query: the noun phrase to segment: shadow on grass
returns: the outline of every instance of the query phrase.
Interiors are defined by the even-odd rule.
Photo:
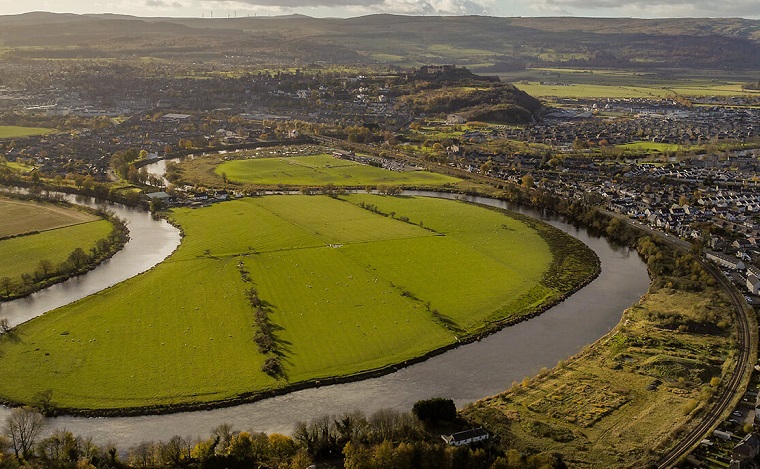
[[[466,331],[460,327],[456,322],[449,317],[445,315],[434,309],[431,312],[433,319],[447,329],[462,335]]]

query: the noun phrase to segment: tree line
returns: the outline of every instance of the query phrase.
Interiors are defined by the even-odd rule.
[[[78,436],[65,429],[56,429],[46,432],[44,416],[28,407],[14,408],[6,419],[0,433],[0,469],[12,469],[24,467],[65,469],[186,468],[230,469],[263,467],[285,469],[306,469],[317,463],[320,467],[362,469],[408,468],[455,469],[562,468],[566,467],[560,456],[552,453],[522,454],[515,450],[503,452],[497,444],[487,441],[470,446],[455,447],[447,445],[439,435],[468,428],[468,423],[458,417],[453,401],[441,397],[417,402],[410,413],[383,408],[368,416],[359,411],[323,416],[307,422],[297,422],[291,436],[237,430],[225,422],[213,429],[207,438],[174,436],[167,440],[142,442],[122,451],[113,444],[98,445],[89,437]]]

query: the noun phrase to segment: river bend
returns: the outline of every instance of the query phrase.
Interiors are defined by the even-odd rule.
[[[153,416],[94,418],[63,416],[48,420],[48,429],[65,428],[79,435],[92,437],[97,444],[116,443],[121,450],[147,440],[167,440],[173,436],[206,437],[220,423],[229,423],[236,429],[290,434],[296,421],[357,409],[369,414],[383,407],[406,411],[418,400],[438,396],[452,398],[458,407],[509,388],[513,382],[535,374],[543,367],[551,367],[573,355],[608,332],[619,322],[622,312],[638,300],[648,289],[649,280],[645,265],[631,249],[613,247],[603,238],[590,236],[587,231],[530,209],[515,207],[498,200],[433,193],[405,192],[405,194],[460,198],[479,203],[511,209],[543,220],[579,239],[595,251],[601,262],[600,276],[566,300],[537,317],[507,328],[477,342],[460,347],[385,376],[349,383],[304,390],[252,403],[207,411],[197,411]],[[29,298],[4,305],[3,312],[16,324],[41,313],[100,290],[148,269],[168,256],[179,242],[179,232],[164,221],[155,221],[148,214],[120,206],[114,206],[117,215],[128,220],[131,240],[122,251],[90,273],[38,293]],[[1,420],[9,411],[0,407]]]

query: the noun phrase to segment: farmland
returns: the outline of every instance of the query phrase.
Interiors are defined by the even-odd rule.
[[[570,273],[592,276],[595,267],[575,240],[551,238],[543,224],[538,228],[500,212],[453,201],[363,194],[334,198],[319,196],[272,196],[237,200],[201,209],[177,209],[170,215],[186,234],[176,254],[152,270],[91,297],[45,315],[19,327],[12,338],[0,337],[0,365],[13,373],[14,380],[0,382],[0,397],[19,402],[34,402],[40,392],[49,391],[53,405],[65,408],[92,409],[158,408],[163,406],[194,405],[249,398],[254,394],[316,380],[350,376],[408,361],[493,327],[496,322],[537,310],[544,302],[556,300],[582,280],[558,289],[556,279]],[[261,371],[265,358],[252,339],[256,329],[253,311],[246,296],[254,287],[271,323],[284,374],[274,377]],[[556,255],[565,246],[578,257]],[[36,367],[26,366],[33,357]]]
[[[757,95],[757,91],[742,89],[743,80],[734,75],[717,76],[695,72],[681,76],[671,76],[663,72],[644,73],[639,71],[615,69],[605,70],[542,68],[536,68],[502,75],[503,80],[516,82],[518,88],[534,96],[545,98],[634,98],[657,99],[679,96],[694,97],[717,96],[750,96]]]
[[[0,231],[0,278],[7,278],[20,281],[22,274],[33,274],[43,260],[50,261],[52,267],[65,261],[71,252],[80,247],[88,250],[95,246],[97,240],[107,238],[112,228],[111,223],[91,214],[72,209],[68,209],[57,205],[0,198],[0,217],[3,221]]]
[[[322,153],[321,155],[280,158],[270,158],[235,160],[223,163],[215,169],[217,175],[225,175],[229,180],[234,182],[264,185],[288,185],[293,186],[334,184],[338,186],[352,186],[357,187],[390,183],[404,185],[429,186],[460,182],[457,178],[424,171],[411,171],[405,172],[391,171],[351,161],[338,159]]]
[[[0,277],[19,278],[25,273],[34,274],[41,261],[46,260],[51,262],[51,267],[63,263],[76,248],[81,248],[87,251],[95,246],[97,240],[107,238],[112,229],[112,224],[108,220],[97,219],[97,220],[76,225],[54,229],[34,234],[2,240],[0,242]]]

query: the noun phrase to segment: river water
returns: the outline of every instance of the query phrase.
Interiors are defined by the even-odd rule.
[[[459,407],[483,397],[505,390],[514,382],[535,374],[543,367],[552,367],[601,337],[617,324],[623,311],[645,293],[649,284],[646,268],[634,251],[610,246],[605,239],[590,236],[586,231],[529,209],[519,208],[520,212],[542,219],[578,238],[596,252],[601,261],[602,273],[598,278],[566,300],[538,317],[505,329],[482,340],[450,351],[385,376],[356,382],[304,390],[253,403],[206,411],[185,412],[167,415],[111,418],[89,418],[65,416],[49,419],[48,428],[65,428],[79,435],[90,436],[98,444],[115,443],[122,450],[145,440],[167,440],[173,436],[207,437],[213,428],[225,422],[239,430],[290,433],[296,421],[357,409],[368,414],[386,407],[406,411],[418,400],[438,396],[452,398]],[[125,249],[101,267],[69,283],[49,289],[22,303],[14,305],[14,322],[20,322],[38,314],[26,309],[49,304],[58,307],[69,296],[71,301],[81,297],[80,288],[97,291],[153,266],[175,248],[171,244],[179,240],[176,230],[165,222],[152,220],[149,215],[117,206],[119,216],[128,219],[132,239]],[[516,209],[503,202],[484,198],[465,198],[474,202]],[[410,195],[457,197],[447,194],[406,192]],[[46,299],[49,290],[58,291],[55,301]],[[0,408],[0,420],[8,413],[8,409]],[[121,263],[133,272],[128,275],[122,271]]]

